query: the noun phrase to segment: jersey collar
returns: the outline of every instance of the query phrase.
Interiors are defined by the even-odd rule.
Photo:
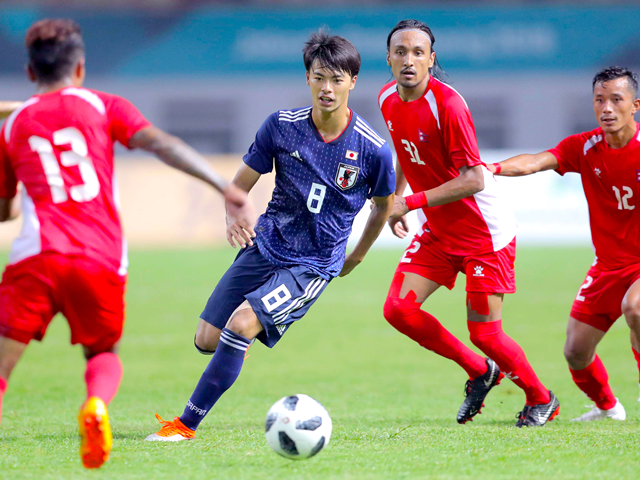
[[[319,132],[312,119],[311,113],[308,117],[308,121],[312,131],[314,135],[319,141],[323,143],[332,145],[336,145],[340,143],[351,134],[355,124],[355,119],[356,115],[353,110],[349,109],[351,116],[348,124],[340,135],[330,142],[326,142],[322,136]]]

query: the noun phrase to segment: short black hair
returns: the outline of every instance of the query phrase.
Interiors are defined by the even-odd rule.
[[[594,77],[592,84],[592,89],[595,89],[596,84],[600,84],[619,78],[626,77],[629,86],[637,97],[638,91],[638,75],[633,72],[626,67],[610,66],[598,72]]]
[[[397,23],[390,32],[387,38],[387,50],[389,53],[391,37],[398,31],[409,29],[415,29],[423,31],[430,39],[430,44],[431,52],[434,52],[435,37],[429,26],[424,22],[414,19],[406,19]],[[433,66],[429,71],[430,75],[443,82],[448,83],[448,76],[440,64],[437,55]]]
[[[357,49],[351,42],[344,38],[339,36],[331,35],[325,31],[321,30],[311,34],[303,49],[303,58],[306,71],[309,71],[315,60],[318,60],[320,68],[327,68],[335,72],[344,72],[350,75],[352,78],[358,75],[361,64],[361,57]]]
[[[84,55],[85,48],[80,28],[72,19],[46,19],[37,22],[30,27],[26,34],[25,41],[29,57],[29,64],[38,81],[46,83],[54,83],[69,75],[76,62]]]

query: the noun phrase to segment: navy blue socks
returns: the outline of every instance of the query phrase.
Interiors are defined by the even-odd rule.
[[[201,377],[180,419],[184,425],[191,429],[196,430],[201,421],[226,390],[230,388],[236,380],[241,370],[244,361],[245,353],[251,342],[246,338],[224,327],[221,334],[219,343],[211,360]]]

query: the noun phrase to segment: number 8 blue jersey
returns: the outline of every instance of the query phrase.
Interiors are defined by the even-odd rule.
[[[387,197],[396,190],[392,156],[389,146],[359,115],[352,111],[350,121],[344,132],[332,142],[325,142],[312,121],[310,107],[300,109],[277,112],[269,116],[258,131],[254,142],[243,159],[248,166],[263,175],[276,169],[275,188],[265,213],[261,215],[256,225],[257,243],[261,253],[266,259],[278,266],[304,265],[327,279],[338,276],[344,263],[346,247],[354,219],[369,197]]]

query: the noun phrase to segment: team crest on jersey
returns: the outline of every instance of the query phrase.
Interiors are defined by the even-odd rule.
[[[340,163],[338,169],[336,176],[336,182],[337,186],[343,190],[349,189],[354,186],[360,169],[357,167],[342,163]]]

